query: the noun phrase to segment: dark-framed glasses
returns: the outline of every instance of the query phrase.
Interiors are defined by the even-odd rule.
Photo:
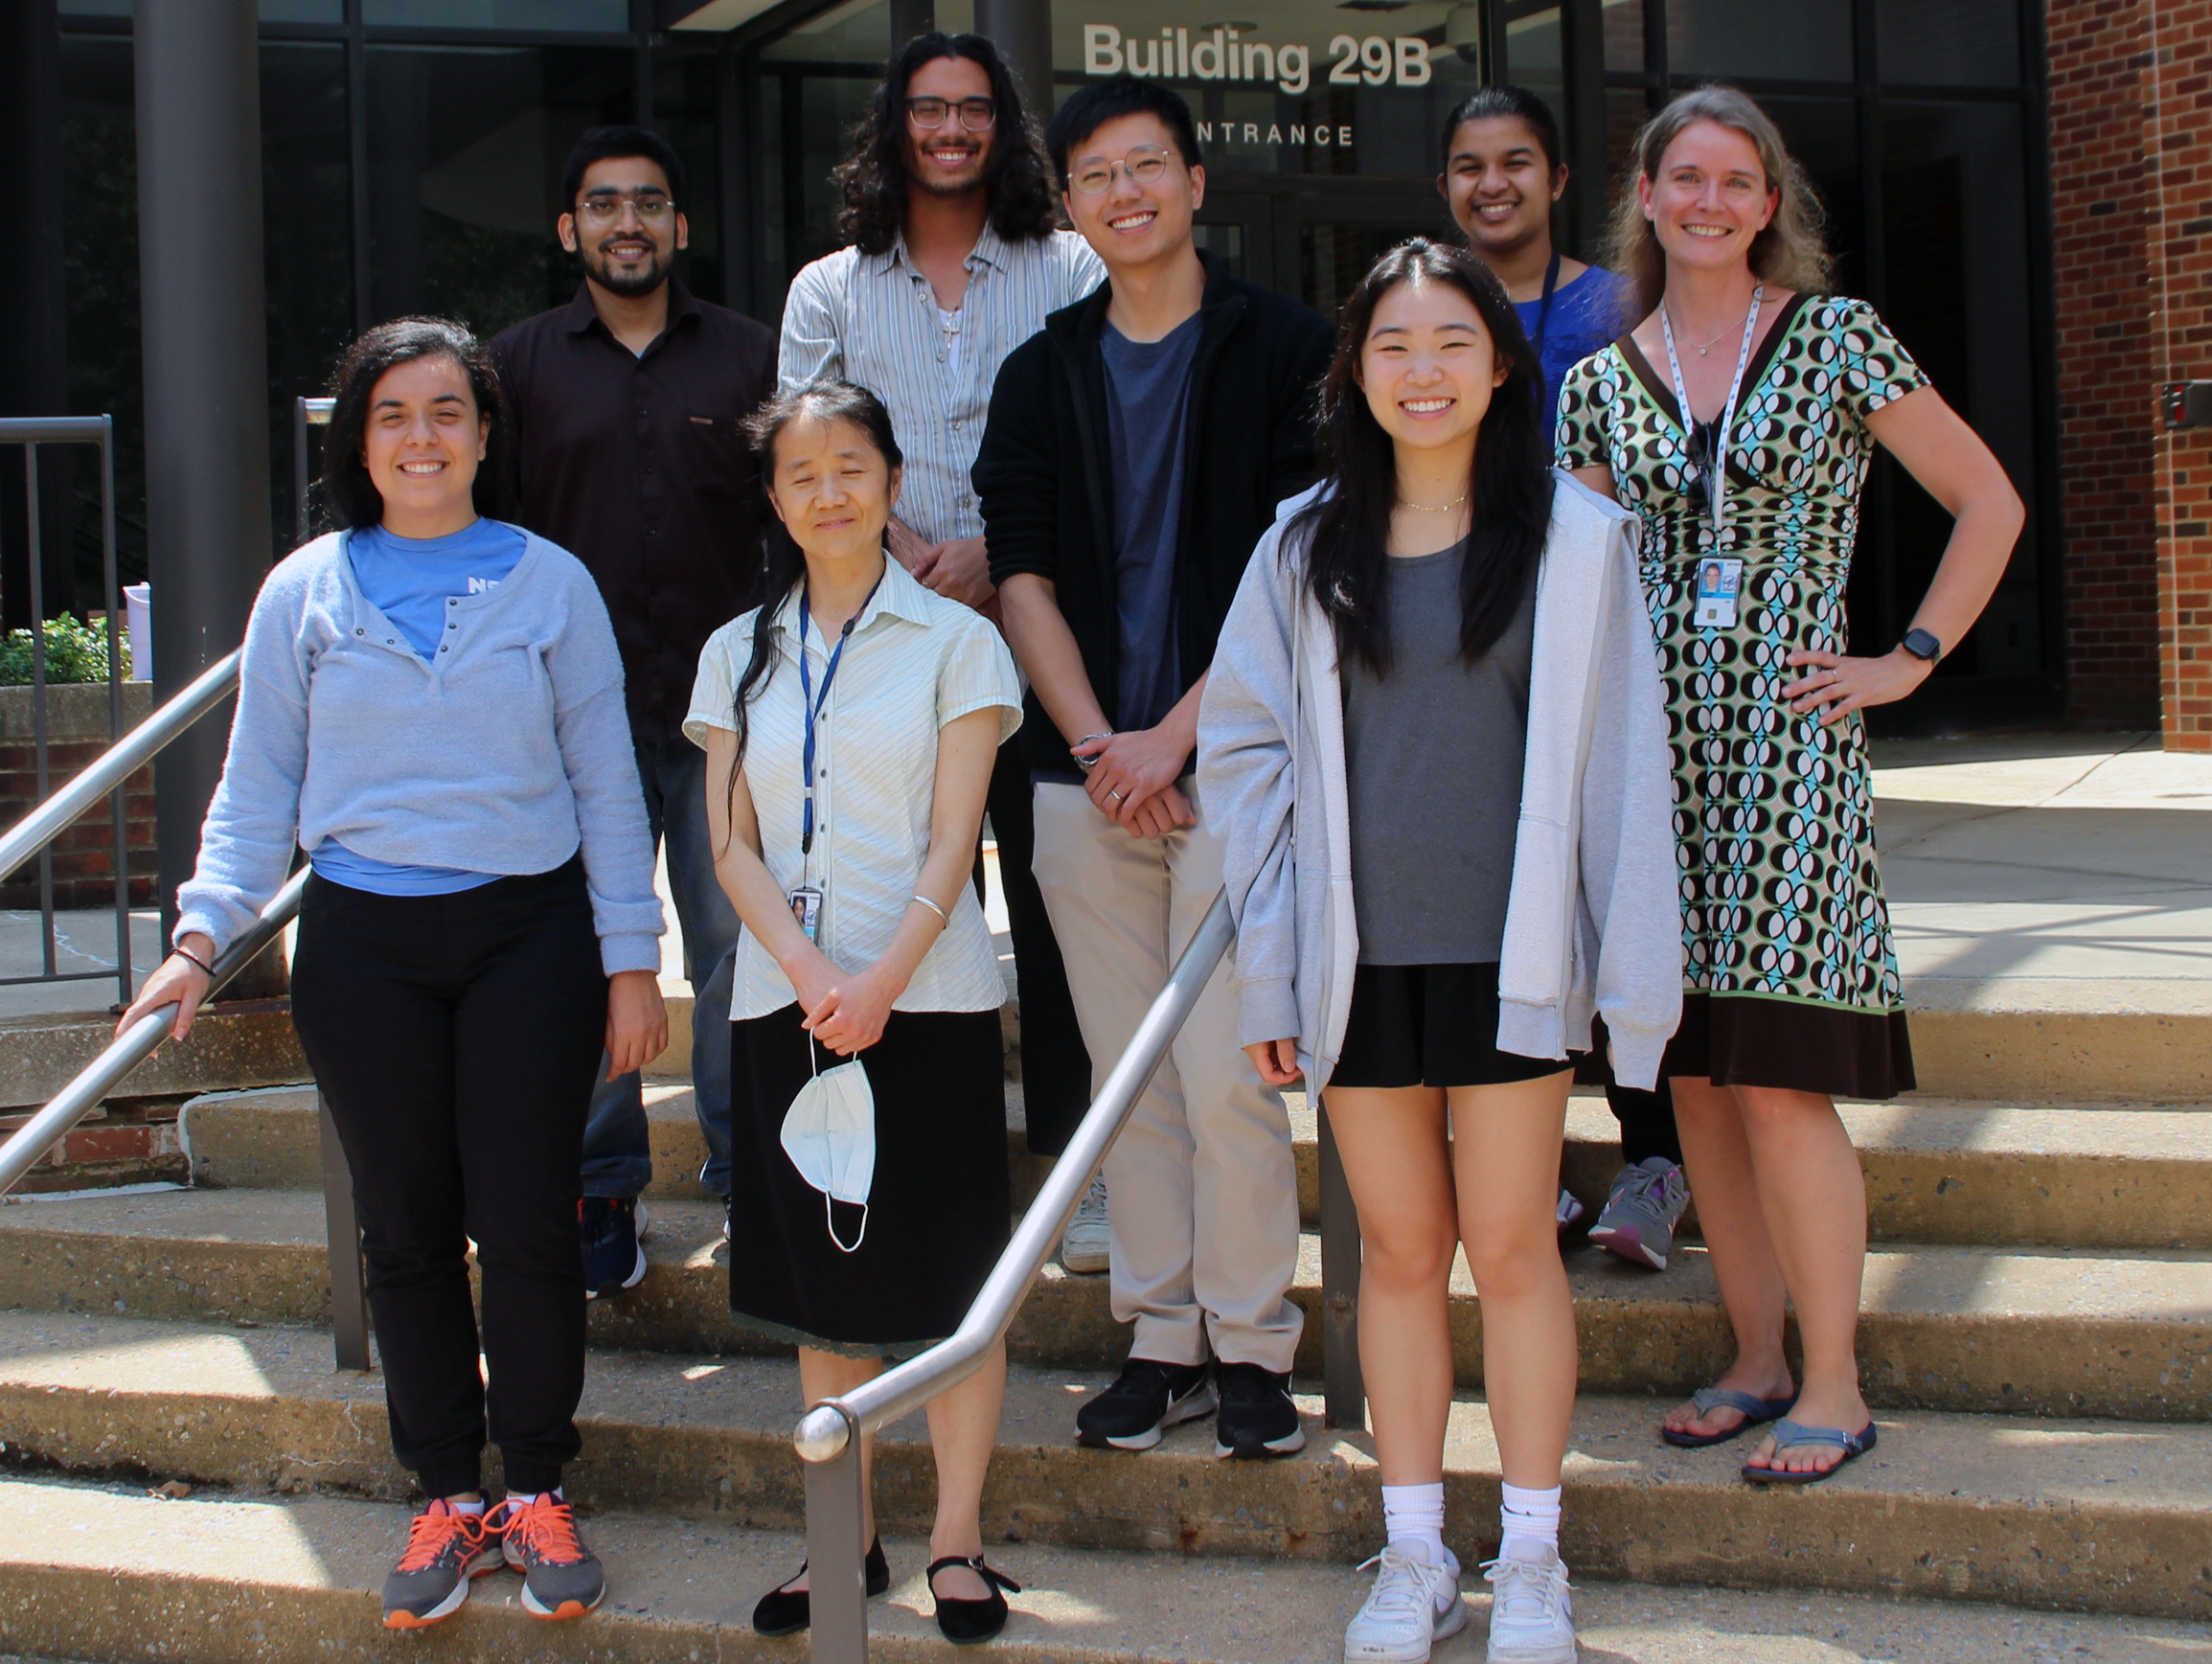
[[[633,194],[596,194],[583,197],[579,204],[579,216],[593,226],[609,227],[618,222],[626,206],[632,208],[641,223],[650,226],[658,226],[667,222],[675,210],[671,197],[659,192],[642,192]]]
[[[905,99],[904,105],[908,118],[916,127],[931,131],[942,126],[952,110],[957,108],[960,126],[970,131],[984,131],[993,126],[996,116],[995,103],[990,99],[978,97],[960,100],[956,103],[941,98],[924,96]]]
[[[1717,521],[1719,482],[1714,466],[1718,434],[1718,423],[1693,422],[1687,437],[1685,455],[1689,466],[1685,470],[1684,490],[1697,513]]]
[[[1071,174],[1070,185],[1076,193],[1088,196],[1100,195],[1110,188],[1115,169],[1120,168],[1136,184],[1147,187],[1164,176],[1170,160],[1169,152],[1157,147],[1145,146],[1135,148],[1123,160],[1091,159],[1084,162]]]

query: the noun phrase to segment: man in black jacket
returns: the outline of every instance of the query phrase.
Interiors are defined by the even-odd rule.
[[[1107,265],[1108,282],[1011,354],[998,375],[974,478],[1008,639],[1033,684],[1023,734],[1035,786],[1036,867],[1097,1078],[1112,1068],[1221,882],[1221,850],[1192,782],[1197,706],[1220,629],[1256,539],[1313,473],[1312,399],[1334,345],[1330,325],[1300,304],[1231,278],[1194,247],[1191,225],[1205,185],[1190,109],[1166,86],[1122,75],[1085,86],[1057,115],[1046,137],[1071,220]],[[1168,1426],[1216,1409],[1220,1454],[1286,1455],[1304,1444],[1288,1379],[1303,1319],[1286,1294],[1297,1265],[1298,1211],[1288,1115],[1238,1048],[1236,1004],[1225,967],[1208,986],[1106,1162],[1113,1313],[1136,1326],[1129,1361],[1116,1382],[1078,1412],[1083,1443],[1143,1450]]]

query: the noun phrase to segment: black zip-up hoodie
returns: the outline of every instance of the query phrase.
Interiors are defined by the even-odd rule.
[[[1294,300],[1233,278],[1205,254],[1201,334],[1192,364],[1176,549],[1176,608],[1183,691],[1204,674],[1248,558],[1281,501],[1306,489],[1314,479],[1314,401],[1334,348],[1334,331],[1319,314]],[[1101,345],[1111,283],[1047,318],[1041,331],[1008,355],[996,379],[973,479],[985,526],[992,581],[1027,572],[1051,581],[1102,707],[1117,725],[1120,643],[1106,377]],[[1032,690],[1022,729],[1026,758],[1040,772],[1070,777],[1073,736],[1060,735]]]

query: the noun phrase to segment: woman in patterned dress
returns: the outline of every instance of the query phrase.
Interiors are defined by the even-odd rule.
[[[1854,1347],[1866,1242],[1863,1176],[1831,1097],[1887,1098],[1915,1084],[1897,968],[1877,862],[1861,708],[1906,697],[1974,622],[2001,576],[2024,514],[2003,469],[1863,302],[1827,295],[1818,202],[1766,113],[1736,89],[1713,85],[1683,95],[1645,125],[1615,223],[1615,266],[1637,284],[1643,323],[1571,372],[1561,393],[1559,463],[1639,513],[1646,530],[1642,570],[1668,695],[1687,980],[1683,1022],[1667,1058],[1691,1185],[1738,1349],[1732,1368],[1664,1422],[1670,1444],[1719,1444],[1759,1422],[1776,1423],[1742,1471],[1757,1483],[1817,1481],[1874,1441],[1859,1385]],[[1950,542],[1904,641],[1873,657],[1846,653],[1845,589],[1872,443],[1881,443],[1956,519]],[[1785,1301],[1796,1311],[1805,1354],[1802,1384],[1793,1384],[1783,1348]]]

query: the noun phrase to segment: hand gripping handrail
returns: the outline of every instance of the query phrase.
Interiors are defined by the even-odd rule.
[[[212,666],[0,838],[0,878],[1,882],[126,780],[234,690],[238,682],[240,654],[235,650]]]
[[[171,1034],[180,1008],[175,1001],[150,1010],[125,1029],[53,1099],[0,1146],[0,1194],[7,1192]],[[209,992],[210,998],[273,942],[298,912],[309,869],[303,867],[264,908],[255,924],[239,936],[215,962]],[[224,668],[219,664],[199,679],[203,682]]]
[[[1230,946],[1235,933],[1225,890],[1217,896],[953,1335],[840,1397],[818,1403],[800,1421],[792,1442],[806,1466],[811,1656],[819,1664],[862,1664],[868,1652],[860,1517],[859,1440],[934,1399],[975,1372],[1005,1335],[1030,1288],[1168,1050]]]

